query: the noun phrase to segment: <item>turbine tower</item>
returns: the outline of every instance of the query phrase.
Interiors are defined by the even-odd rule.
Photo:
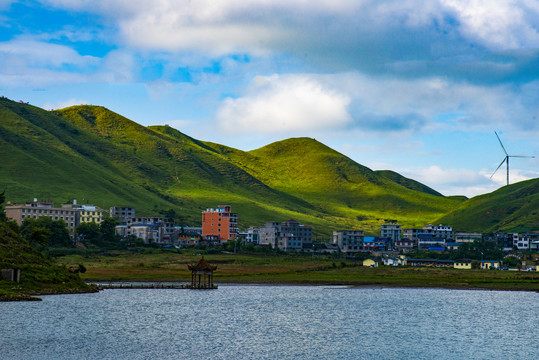
[[[502,161],[491,176],[491,180],[492,178],[499,168],[502,166],[505,161],[506,164],[506,171],[507,185],[509,185],[509,159],[510,157],[531,158],[535,158],[535,156],[512,155],[508,154],[496,131],[495,132],[496,136],[498,140],[505,155],[504,159]]]

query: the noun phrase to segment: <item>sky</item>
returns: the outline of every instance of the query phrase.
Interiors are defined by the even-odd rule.
[[[210,141],[243,150],[255,149],[276,141],[294,137],[312,137],[372,170],[392,170],[418,181],[446,195],[464,195],[470,197],[493,191],[507,184],[505,164],[490,178],[505,156],[495,134],[496,130],[509,155],[538,156],[538,158],[511,158],[510,183],[539,177],[539,3],[535,0],[213,0],[65,0],[25,1],[0,0],[0,95],[50,110],[78,104],[101,105],[145,126],[167,124],[196,139]]]

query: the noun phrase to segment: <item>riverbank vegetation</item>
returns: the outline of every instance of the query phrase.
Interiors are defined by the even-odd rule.
[[[214,275],[216,283],[281,284],[379,286],[402,287],[424,287],[470,289],[515,290],[539,291],[539,273],[533,272],[490,270],[463,270],[448,268],[390,267],[367,268],[362,266],[362,262],[342,259],[337,256],[296,254],[221,254],[204,254],[205,259],[219,267]],[[87,271],[80,276],[87,282],[103,283],[116,282],[190,282],[191,274],[187,268],[188,264],[196,263],[201,257],[200,253],[191,252],[181,253],[156,250],[152,253],[133,254],[125,251],[111,252],[105,255],[69,255],[58,258],[58,262],[67,266],[83,263]]]
[[[51,259],[47,258],[33,247],[28,241],[21,236],[21,229],[13,222],[7,222],[5,217],[0,217],[0,269],[20,269],[20,282],[10,281],[0,279],[0,301],[29,300],[36,300],[33,295],[89,292],[97,290],[95,286],[89,286],[77,275],[84,267],[75,266],[70,269],[65,266],[57,264]],[[46,230],[42,227],[35,227],[28,236],[36,240],[35,246],[45,246],[43,241]],[[4,194],[0,193],[0,214],[4,214],[2,206]]]

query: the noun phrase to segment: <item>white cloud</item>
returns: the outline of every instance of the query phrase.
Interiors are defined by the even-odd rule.
[[[422,133],[452,131],[490,131],[494,128],[520,129],[525,127],[528,131],[539,126],[529,121],[514,121],[514,119],[529,119],[536,115],[535,110],[524,103],[522,99],[539,101],[535,86],[522,87],[521,92],[515,92],[515,88],[503,86],[490,87],[454,82],[442,78],[402,79],[371,77],[354,72],[326,75],[304,74],[275,75],[267,77],[257,76],[241,97],[224,99],[218,110],[217,118],[221,128],[236,132],[258,132],[290,134],[290,131],[308,133],[312,137],[331,127],[334,136],[346,136],[352,131],[371,132],[396,133]]]
[[[0,52],[2,60],[0,61],[4,66],[4,71],[6,66],[9,68],[16,68],[22,64],[26,66],[40,67],[40,66],[57,68],[66,65],[80,66],[85,67],[93,65],[99,62],[97,58],[90,56],[83,56],[79,54],[74,50],[66,46],[31,40],[19,39],[6,42],[0,42]]]
[[[99,63],[99,59],[91,56],[82,56],[72,49],[66,46],[25,39],[17,39],[0,43],[0,84],[6,86],[33,86],[37,85],[71,83],[83,82],[88,80],[88,76],[81,74],[84,72],[91,72]]]
[[[350,100],[348,96],[334,89],[326,83],[317,80],[318,76],[303,75],[293,75],[262,77],[255,78],[250,88],[247,96],[236,99],[229,98],[225,99],[218,110],[217,117],[220,128],[231,133],[240,132],[255,132],[297,134],[331,128],[343,128],[352,120],[347,110]]]
[[[45,2],[52,6],[73,10],[94,12],[114,22],[127,43],[142,48],[173,51],[198,49],[205,52],[222,54],[237,51],[253,52],[282,50],[299,51],[314,47],[321,49],[333,48],[339,43],[361,48],[366,45],[365,51],[382,43],[392,42],[410,30],[418,30],[436,35],[438,31],[451,29],[467,39],[482,45],[499,49],[535,47],[539,44],[538,22],[539,7],[532,1],[501,0],[497,1],[481,0],[432,0],[419,3],[413,0],[357,1],[254,0],[250,1],[234,0],[199,0],[195,1],[155,0],[150,2],[141,0],[50,0]],[[371,36],[376,33],[389,35],[384,38]],[[455,22],[446,21],[451,17],[457,18]],[[416,40],[418,44],[429,37]],[[406,43],[401,49],[406,52]],[[435,23],[438,28],[431,27]]]
[[[67,100],[54,103],[47,103],[43,104],[42,108],[49,110],[61,109],[72,106],[77,105],[79,105],[88,104],[89,102],[85,100],[81,100],[75,99],[72,98]]]
[[[505,0],[492,1],[490,0],[444,0],[443,3],[451,9],[454,9],[459,20],[462,24],[461,27],[463,34],[470,38],[478,41],[490,47],[502,49],[507,49],[537,47],[539,44],[539,38],[537,17],[539,8],[525,1]]]
[[[135,74],[138,68],[136,60],[132,53],[124,50],[116,50],[110,52],[104,57],[100,71],[100,73],[96,78],[101,81],[116,83],[129,82],[135,80]]]
[[[426,168],[417,168],[411,171],[409,170],[403,171],[402,174],[428,186],[447,196],[454,195],[463,195],[468,197],[472,197],[478,194],[492,191],[499,187],[495,182],[491,181],[487,175],[483,171],[479,172],[467,169],[443,168],[437,165],[433,165]]]

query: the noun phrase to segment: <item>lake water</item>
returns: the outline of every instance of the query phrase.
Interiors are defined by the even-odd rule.
[[[0,303],[0,359],[282,359],[537,359],[539,355],[539,293],[528,292],[472,291],[461,290],[361,288],[310,286],[221,286],[217,290],[207,291],[185,290],[107,290],[93,294],[44,296],[42,302]]]

